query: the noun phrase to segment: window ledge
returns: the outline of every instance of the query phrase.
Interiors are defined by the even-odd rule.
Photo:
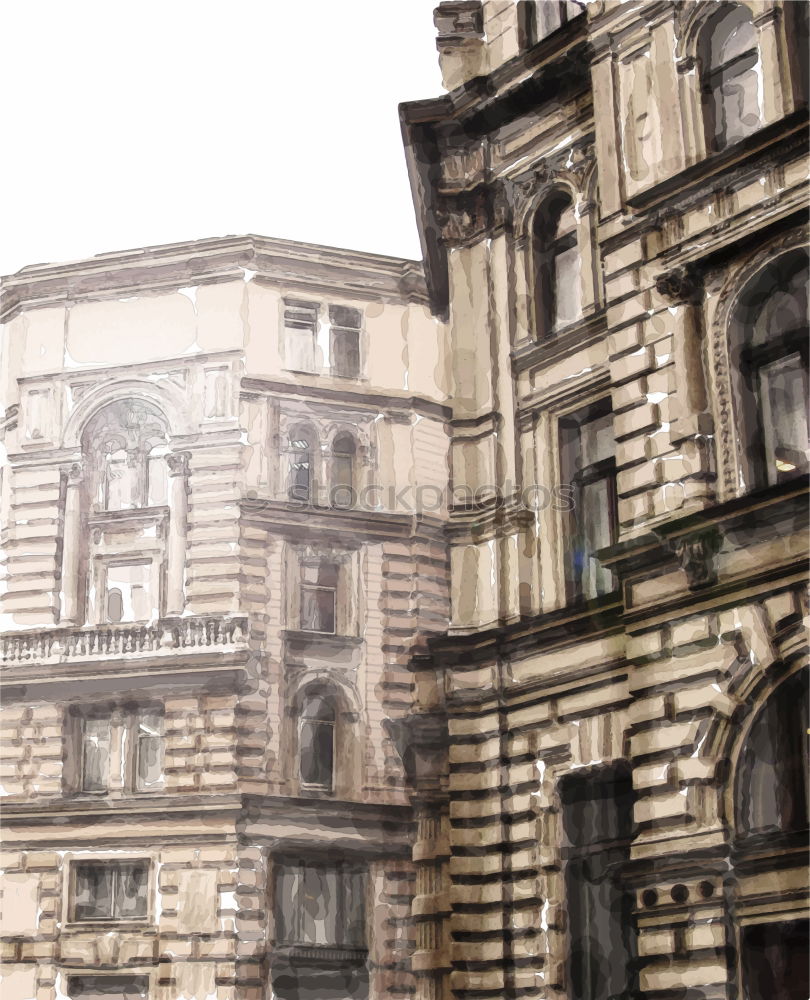
[[[364,641],[363,637],[355,635],[346,635],[337,633],[319,632],[297,629],[283,629],[282,634],[288,641],[300,643],[306,642],[327,643],[343,646],[360,646]]]
[[[368,952],[366,948],[354,947],[297,944],[276,945],[275,954],[293,959],[303,959],[314,962],[363,964],[367,960]]]
[[[151,930],[157,933],[157,927],[152,917],[117,919],[96,919],[84,921],[80,920],[66,920],[64,928],[65,932],[72,931],[76,932],[85,931],[113,931],[117,930],[128,931],[138,929]]]

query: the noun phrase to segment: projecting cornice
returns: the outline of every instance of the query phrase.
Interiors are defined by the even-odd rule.
[[[32,265],[0,280],[0,319],[7,320],[22,309],[148,293],[157,293],[223,281],[250,280],[308,291],[341,290],[352,296],[427,304],[427,292],[421,263],[407,259],[250,235],[207,239],[106,254],[70,263]]]

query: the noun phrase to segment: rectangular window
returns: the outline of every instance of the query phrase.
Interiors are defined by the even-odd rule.
[[[316,369],[318,318],[319,307],[317,303],[289,299],[285,299],[284,322],[285,360],[287,369],[307,373],[314,373]]]
[[[280,864],[277,869],[276,898],[276,935],[279,944],[318,947],[361,949],[366,948],[365,913],[365,872],[362,867],[348,864],[327,864],[300,862]]]
[[[73,862],[71,875],[73,880],[71,907],[72,920],[77,922],[120,921],[146,918],[148,911],[148,887],[149,865],[148,861],[95,861]]]
[[[571,1000],[602,1000],[630,994],[634,986],[635,935],[632,918],[633,898],[622,886],[622,867],[629,859],[629,846],[633,831],[634,794],[629,768],[601,768],[589,774],[567,776],[559,785],[562,808],[563,850],[569,933],[569,976]]]
[[[101,794],[107,793],[113,788],[125,792],[146,792],[163,787],[163,758],[164,754],[163,713],[159,707],[139,707],[131,709],[109,708],[105,713],[95,709],[85,715],[78,711],[73,720],[77,763],[72,769],[74,777],[67,780],[73,791]]]
[[[363,314],[358,309],[340,306],[329,306],[331,333],[330,355],[332,372],[337,375],[355,378],[360,374],[360,333]]]
[[[320,563],[316,565],[303,565],[302,570],[301,599],[301,617],[300,630],[332,634],[336,633],[337,591],[339,572],[337,565]]]
[[[149,980],[148,976],[128,976],[112,975],[106,976],[83,975],[68,977],[68,997],[72,1000],[142,1000],[148,997]]]
[[[108,564],[106,570],[106,596],[105,621],[112,623],[147,621],[155,616],[156,609],[153,605],[153,597],[151,589],[153,565],[150,561],[124,564]]]
[[[615,542],[617,514],[615,475],[615,450],[611,401],[607,398],[561,418],[559,424],[562,485],[571,488],[573,508],[568,514],[566,577],[569,599],[591,599],[612,592],[615,587],[615,580],[610,570],[603,567],[596,556],[597,551]]]
[[[807,919],[745,926],[741,930],[741,946],[742,974],[745,1000],[792,1000],[810,995],[810,928]]]

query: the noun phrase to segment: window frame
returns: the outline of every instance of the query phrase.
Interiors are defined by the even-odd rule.
[[[299,790],[304,794],[317,794],[334,797],[337,781],[336,768],[338,744],[338,726],[339,708],[336,697],[331,690],[318,688],[309,688],[300,696],[297,729],[296,761],[298,776]],[[303,737],[305,729],[312,727],[322,727],[329,730],[330,750],[329,773],[328,782],[314,782],[306,780],[303,773]],[[331,712],[331,719],[321,719],[306,715],[307,709],[317,698],[327,704]]]
[[[330,327],[329,344],[329,350],[330,374],[341,379],[357,380],[361,378],[363,369],[362,360],[362,339],[364,315],[363,310],[355,306],[346,306],[330,302],[328,309]],[[347,352],[338,351],[336,343],[342,335],[351,335],[354,339],[354,351],[348,351],[348,355],[356,354],[354,367],[336,363],[339,356]],[[356,313],[357,323],[356,327],[335,321],[340,317],[340,310],[350,313]]]
[[[72,1000],[82,1000],[82,994],[75,994],[80,980],[88,980],[92,985],[104,981],[130,983],[134,982],[143,982],[143,989],[138,995],[142,1000],[146,1000],[151,994],[151,985],[152,979],[151,975],[137,970],[128,974],[119,970],[108,973],[101,973],[91,972],[87,974],[81,973],[76,973],[71,970],[67,977],[67,996]],[[95,995],[102,996],[110,996],[111,1000],[116,1000],[115,995],[102,993]],[[121,992],[120,996],[124,998],[125,994]],[[131,1000],[135,1000],[134,993]]]
[[[307,427],[293,429],[288,436],[288,473],[287,496],[290,501],[311,505],[315,503],[316,481],[315,458],[317,451],[317,446],[313,441],[316,437],[311,429]],[[298,472],[305,467],[307,471],[305,487],[298,479]],[[304,444],[308,445],[306,449],[299,446]],[[302,463],[302,456],[306,457]]]
[[[299,631],[322,635],[339,635],[337,627],[337,585],[329,586],[301,581],[300,588],[300,612]],[[304,595],[316,593],[332,594],[332,629],[310,627],[305,624]],[[313,605],[317,610],[318,624],[322,624],[317,603]]]
[[[63,900],[63,924],[74,928],[98,926],[147,926],[154,922],[155,869],[155,856],[148,854],[139,853],[113,856],[98,854],[87,855],[75,854],[66,858]],[[77,894],[77,871],[82,866],[108,867],[122,869],[129,867],[145,869],[146,875],[144,882],[144,913],[133,916],[120,916],[76,918]]]
[[[714,66],[711,60],[711,50],[714,32],[718,30],[723,20],[735,11],[716,10],[702,27],[699,45],[701,63],[698,83],[705,147],[708,154],[722,152],[761,129],[765,123],[758,97],[758,123],[743,135],[736,138],[728,138],[726,121],[719,121],[719,116],[723,116],[725,111],[725,99],[721,89],[723,85],[740,77],[749,70],[759,68],[761,78],[762,62],[759,40],[759,32],[748,7],[742,3],[728,4],[746,14],[756,37],[754,47],[728,59],[723,63]],[[732,26],[727,37],[736,29]]]
[[[363,859],[334,861],[313,857],[305,858],[286,856],[274,859],[274,903],[275,947],[294,953],[298,951],[310,952],[314,951],[343,952],[346,959],[363,960],[369,951],[368,917],[371,910],[368,897],[370,882],[367,862]],[[337,875],[336,912],[330,919],[338,930],[345,930],[352,924],[348,918],[354,903],[359,911],[360,920],[354,922],[362,927],[362,943],[350,938],[333,942],[320,943],[303,941],[302,908],[296,905],[301,892],[301,882],[307,869]],[[284,875],[298,875],[298,885],[291,890],[289,901],[284,898],[280,883]],[[361,886],[359,899],[352,900],[352,877],[357,878]],[[290,930],[290,923],[297,925]]]
[[[288,371],[299,374],[318,375],[320,370],[318,362],[318,336],[320,325],[321,302],[290,297],[284,297],[281,302],[282,318],[281,326],[283,341],[283,355],[285,367]],[[291,341],[287,330],[309,332],[311,336],[311,367],[301,367],[293,364]]]
[[[165,759],[166,743],[164,706],[155,700],[136,704],[110,704],[98,706],[72,706],[65,723],[70,727],[70,737],[67,741],[67,750],[72,762],[66,775],[66,792],[74,796],[96,798],[113,796],[130,797],[160,793],[165,787]],[[160,754],[161,779],[150,787],[141,786],[139,778],[141,743],[138,733],[141,718],[146,715],[157,715],[160,719],[161,735],[152,738],[160,739],[162,750]],[[106,783],[103,788],[85,788],[86,772],[85,754],[86,740],[86,723],[93,720],[105,722],[108,733]],[[119,787],[111,778],[114,764],[118,764],[123,780]]]
[[[807,473],[808,456],[804,456],[805,464],[780,476],[772,474],[771,464],[775,464],[776,455],[770,456],[767,444],[767,417],[760,376],[765,367],[798,354],[806,386],[810,382],[810,323],[800,315],[801,309],[784,324],[769,332],[763,343],[755,343],[758,325],[773,299],[789,289],[797,277],[804,277],[803,291],[810,290],[810,255],[802,245],[790,249],[762,263],[742,284],[742,290],[714,335],[724,338],[723,350],[728,352],[728,370],[721,372],[724,388],[730,393],[735,447],[731,461],[736,466],[734,492],[738,493],[770,488]],[[808,434],[810,438],[810,414],[805,413]],[[798,304],[804,305],[803,297]]]
[[[557,789],[560,802],[561,856],[566,897],[569,901],[566,935],[568,941],[567,962],[570,1000],[595,1000],[592,984],[580,993],[574,988],[578,977],[588,968],[583,961],[575,977],[573,967],[574,943],[588,938],[573,935],[575,920],[571,914],[571,902],[576,894],[569,891],[569,881],[575,881],[580,892],[579,903],[586,897],[585,884],[596,884],[596,874],[574,877],[574,872],[597,871],[601,882],[609,879],[621,901],[623,917],[620,927],[625,946],[625,989],[615,996],[632,996],[637,984],[637,929],[632,918],[635,903],[632,891],[622,881],[623,866],[630,860],[630,848],[636,833],[633,806],[637,798],[632,782],[632,767],[627,761],[619,762],[566,773],[560,776]],[[567,836],[566,815],[571,806],[572,790],[590,785],[602,793],[590,799],[597,804],[608,797],[607,789],[621,787],[629,809],[625,809],[626,829],[616,835],[582,843],[572,842]]]
[[[582,223],[576,216],[576,200],[574,194],[566,188],[557,187],[547,193],[532,215],[529,230],[531,296],[534,340],[547,341],[569,327],[582,321],[584,314],[584,299],[582,285],[583,260],[580,251],[579,228]],[[560,257],[572,249],[577,251],[578,260],[576,290],[577,316],[563,323],[558,322],[557,263]],[[575,215],[573,228],[560,232],[560,225],[565,215],[569,210]]]
[[[330,506],[339,509],[350,509],[355,506],[357,497],[357,443],[353,435],[347,432],[341,432],[334,437],[331,449],[330,489],[329,496]],[[337,474],[342,462],[348,470],[348,483],[340,481],[341,477]],[[335,494],[346,489],[349,493],[349,503],[337,502],[339,497]],[[351,450],[339,450],[338,446],[351,441]]]
[[[578,444],[577,455],[582,456],[581,427],[609,415],[613,418],[611,395],[603,395],[575,408],[560,414],[557,419],[558,463],[561,487],[573,487],[572,507],[563,514],[563,563],[566,603],[600,599],[616,592],[619,586],[618,576],[607,569],[614,586],[587,597],[583,589],[583,567],[577,568],[576,561],[578,552],[586,553],[586,536],[576,512],[582,508],[582,490],[604,481],[607,486],[609,509],[610,544],[615,544],[619,531],[615,451],[614,437],[614,455],[574,471],[575,457],[565,455],[572,442],[564,440],[564,435],[576,433]],[[588,549],[588,554],[595,555]]]

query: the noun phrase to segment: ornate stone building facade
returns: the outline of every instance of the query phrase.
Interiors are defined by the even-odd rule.
[[[234,1000],[373,998],[431,1000],[807,997],[807,681],[807,5],[798,2],[450,2],[435,11],[445,96],[400,108],[426,272],[412,262],[253,237],[205,241],[23,270],[3,283],[5,446],[2,509],[7,570],[3,643],[3,996],[15,1000],[137,996]]]
[[[453,624],[420,664],[438,677],[437,696],[411,723],[429,774],[417,794],[415,974],[422,1000],[518,997],[805,997],[807,993],[806,631],[807,519],[807,5],[803,3],[508,3],[442,2],[435,13],[446,96],[401,107],[433,309],[448,321],[451,349],[452,502],[448,516]],[[449,747],[443,778],[435,774],[444,731]]]

